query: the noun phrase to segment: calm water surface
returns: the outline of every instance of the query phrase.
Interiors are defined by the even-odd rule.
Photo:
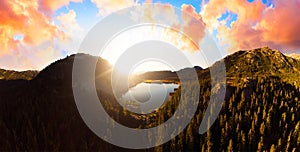
[[[155,110],[162,106],[165,102],[169,100],[169,94],[174,91],[174,89],[179,87],[179,85],[174,83],[141,83],[136,86],[129,89],[129,91],[125,93],[122,97],[123,103],[127,109],[133,112],[140,113],[146,113],[144,114],[150,113]]]

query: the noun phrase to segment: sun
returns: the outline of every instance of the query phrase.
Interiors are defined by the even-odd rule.
[[[158,26],[148,25],[143,25],[125,30],[114,36],[106,45],[99,56],[107,60],[113,66],[122,72],[122,67],[114,66],[118,60],[122,55],[124,53],[131,47],[139,43],[155,40],[156,41],[166,42],[167,43],[174,46],[180,50],[183,51],[187,58],[188,58],[193,62],[191,63],[196,65],[203,64],[201,62],[203,58],[201,53],[195,53],[195,45],[187,38],[181,33],[170,29],[169,27]],[[149,71],[158,71],[169,70],[174,71],[180,69],[173,69],[166,64],[159,61],[146,61],[144,62],[139,62],[140,65],[135,65],[132,70],[133,73],[141,73]]]

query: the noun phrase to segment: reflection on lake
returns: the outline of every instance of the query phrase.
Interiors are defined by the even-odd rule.
[[[179,87],[179,85],[174,83],[141,83],[136,86],[129,89],[129,91],[125,93],[122,97],[123,102],[125,102],[121,104],[126,107],[129,110],[136,113],[142,113],[146,114],[151,112],[157,109],[161,106],[167,101],[169,100],[169,94],[174,91],[174,89]]]

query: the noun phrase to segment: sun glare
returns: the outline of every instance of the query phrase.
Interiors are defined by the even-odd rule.
[[[154,40],[158,41],[165,42],[174,46],[180,50],[183,51],[187,58],[193,62],[192,64],[198,65],[202,65],[206,62],[200,62],[204,58],[200,53],[196,53],[195,49],[195,45],[185,36],[181,33],[171,29],[171,28],[167,27],[148,25],[142,25],[144,26],[136,27],[132,28],[120,33],[113,38],[106,46],[100,56],[101,57],[107,60],[114,66],[115,64],[122,55],[124,53],[131,47],[142,42]],[[175,70],[180,70],[178,69],[172,69],[168,66],[166,64],[154,61],[150,61],[146,62],[141,62],[140,65],[136,65],[136,67],[133,71],[133,73],[141,73],[149,71]],[[117,69],[122,70],[122,67],[116,67]],[[192,59],[190,54],[194,54]]]

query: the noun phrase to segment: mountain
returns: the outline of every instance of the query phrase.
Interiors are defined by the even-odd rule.
[[[47,150],[56,151],[102,151],[106,149],[117,151],[124,151],[124,149],[111,145],[98,138],[86,125],[79,114],[74,99],[72,88],[72,70],[75,57],[79,59],[83,66],[90,66],[91,61],[97,60],[97,69],[94,76],[98,79],[97,84],[97,92],[101,102],[107,109],[107,111],[112,117],[123,116],[118,114],[121,110],[112,95],[107,93],[110,87],[109,74],[105,74],[111,67],[107,61],[89,55],[81,54],[77,55],[73,55],[53,63],[40,72],[35,78],[29,81],[24,80],[4,81],[0,81],[0,132],[1,136],[0,141],[0,151],[42,151]],[[130,122],[132,118],[125,118],[120,121]],[[137,127],[137,123],[132,122],[132,127]],[[87,88],[82,88],[84,92]],[[113,105],[113,107],[107,105]]]
[[[289,83],[294,83],[295,81],[300,82],[300,61],[282,54],[279,50],[273,50],[268,47],[263,47],[265,48],[260,48],[252,50],[242,50],[234,53],[222,59],[225,63],[226,67],[226,74],[228,79],[238,79],[243,78],[254,79],[258,77],[264,77],[277,76]],[[214,64],[220,64],[218,62]]]
[[[300,137],[299,131],[300,121],[299,112],[300,86],[298,82],[299,75],[299,61],[284,55],[278,51],[266,47],[257,49],[237,52],[224,58],[227,72],[227,82],[226,95],[220,115],[210,130],[202,135],[198,135],[198,129],[212,93],[211,89],[209,68],[205,69],[194,67],[198,73],[200,86],[200,97],[197,111],[189,126],[184,129],[183,133],[172,140],[161,146],[145,150],[133,150],[138,151],[226,151],[232,149],[240,151],[268,151],[272,149],[279,151],[299,151]],[[111,65],[103,59],[84,54],[76,54],[55,62],[43,70],[31,80],[10,80],[0,81],[0,151],[104,151],[133,151],[112,145],[102,140],[93,133],[86,125],[79,114],[74,100],[72,78],[73,60],[78,58],[83,68],[90,66],[92,61],[97,61],[95,73],[95,83],[100,101],[107,112],[116,122],[131,128],[150,128],[164,123],[176,110],[181,95],[186,100],[186,95],[182,95],[180,87],[166,104],[157,112],[141,116],[126,110],[117,103],[110,86],[111,82]],[[164,71],[162,72],[149,72],[141,75],[138,82],[145,80],[177,80],[176,72]],[[77,86],[84,92],[89,92],[88,86]],[[195,81],[188,89],[194,89]],[[190,68],[179,70],[184,73]],[[122,83],[121,77],[117,83]],[[216,62],[213,66],[221,63]],[[90,74],[85,76],[91,78]],[[104,116],[99,116],[100,120]]]
[[[250,50],[244,50],[238,51],[226,57],[221,61],[225,63],[227,80],[231,82],[233,79],[237,81],[241,79],[255,79],[258,77],[267,77],[274,76],[279,77],[286,82],[293,84],[294,82],[300,83],[300,60],[287,56],[283,54],[278,50],[274,50],[268,47],[267,47]],[[148,72],[138,76],[143,80],[174,80],[179,81],[176,72],[164,71],[157,71],[155,72]],[[206,79],[210,77],[210,73],[209,68],[203,69],[198,66],[193,67],[197,71],[199,78],[203,78]],[[190,68],[185,68],[178,71],[179,72],[186,73]],[[217,66],[221,62],[216,62],[213,66]]]
[[[230,76],[236,76],[241,75],[250,77],[251,76],[274,75],[278,75],[294,73],[296,70],[297,74],[299,74],[300,66],[300,62],[290,57],[286,56],[279,51],[277,50],[273,50],[267,47],[263,48],[260,48],[252,50],[240,51],[228,56],[224,59],[226,64],[227,70],[227,75]]]
[[[9,70],[0,69],[0,80],[30,80],[34,78],[39,72],[37,71],[23,71],[21,72]]]
[[[298,60],[300,60],[300,54],[296,54],[295,53],[291,54],[286,54],[286,56],[288,56]]]
[[[147,80],[163,80],[172,82],[173,81],[178,81],[178,78],[177,73],[181,73],[186,75],[190,74],[188,72],[193,69],[198,73],[203,70],[202,68],[198,66],[196,66],[189,68],[185,68],[178,71],[157,71],[147,72],[136,76],[135,79],[139,79],[139,82]]]
[[[173,139],[168,143],[164,145],[156,147],[155,151],[300,151],[300,115],[300,85],[299,61],[295,59],[285,56],[281,52],[266,47],[252,50],[242,50],[228,56],[223,59],[226,66],[227,80],[226,93],[222,108],[216,120],[209,130],[205,134],[201,135],[198,134],[200,124],[206,111],[214,112],[214,108],[206,109],[210,98],[214,95],[209,76],[209,69],[202,70],[198,73],[200,86],[200,96],[198,108],[196,114],[182,134]],[[171,117],[174,113],[169,114],[168,111],[175,111],[178,104],[181,98],[187,98],[188,95],[181,94],[180,89],[173,96],[171,101],[160,110],[159,116],[163,115],[163,118],[159,117],[156,122],[149,124],[149,127],[160,125]],[[213,66],[219,66],[220,62],[216,62]],[[190,88],[194,88],[192,83]]]
[[[72,77],[73,63],[76,56],[78,63],[79,61],[82,67],[83,65],[82,69],[86,69],[90,67],[90,64],[95,62],[97,63],[94,76],[96,80],[94,81],[97,83],[96,87],[101,86],[101,88],[96,88],[106,91],[111,90],[111,79],[110,81],[112,67],[111,66],[108,61],[104,60],[104,59],[89,55],[85,54],[76,54],[78,55],[73,55],[69,56],[64,59],[59,60],[53,63],[40,72],[32,81],[35,85],[44,86],[42,87],[48,88],[50,89],[54,87],[61,90],[72,87]],[[90,78],[92,77],[88,75],[86,77]],[[83,74],[86,71],[82,71]],[[44,85],[45,83],[49,85]]]

